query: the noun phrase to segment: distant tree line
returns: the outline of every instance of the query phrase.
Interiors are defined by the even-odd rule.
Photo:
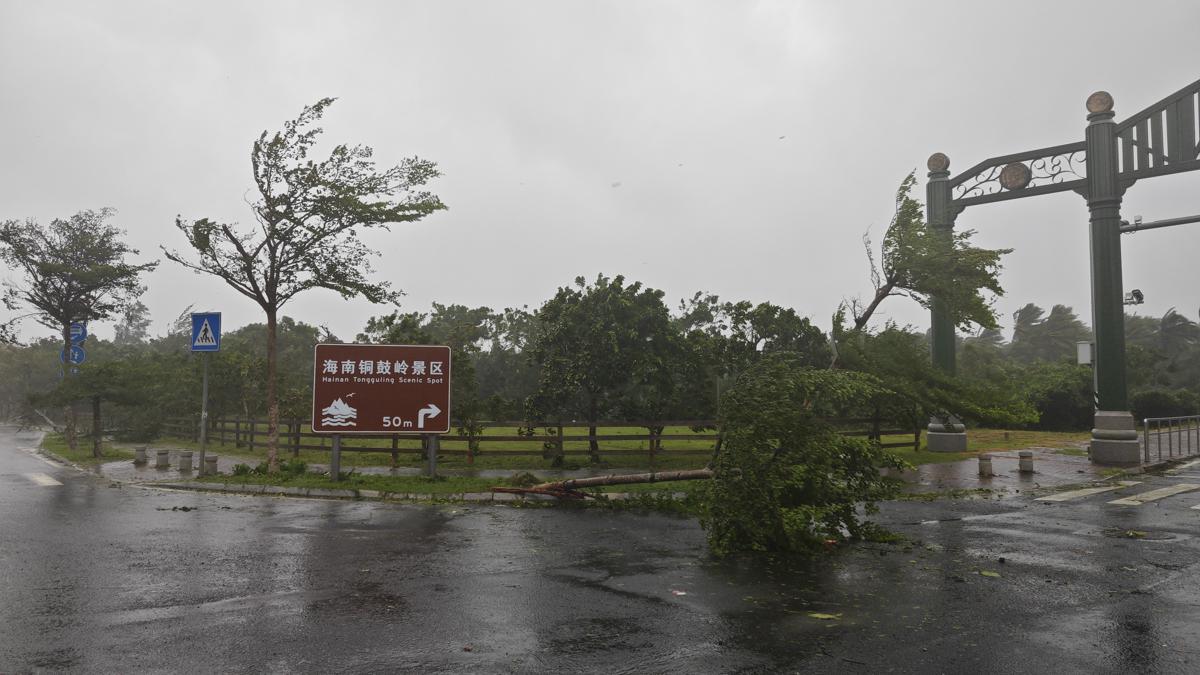
[[[837,368],[873,374],[893,395],[848,406],[844,414],[879,415],[894,423],[915,423],[946,408],[976,424],[1053,429],[1087,429],[1092,413],[1091,369],[1076,364],[1076,342],[1091,340],[1090,330],[1068,306],[1056,305],[1049,313],[1030,303],[1014,314],[1013,340],[1005,342],[999,330],[985,329],[959,340],[959,375],[949,379],[930,366],[925,333],[890,324],[877,331],[845,331],[837,341],[791,309],[767,302],[728,301],[702,291],[669,308],[662,293],[616,275],[565,285],[537,309],[471,307],[435,303],[428,312],[396,312],[371,318],[352,342],[446,344],[452,348],[453,415],[461,427],[495,421],[716,419],[722,396],[741,374],[769,354],[786,353],[807,367],[826,368],[834,348],[841,354]],[[188,307],[163,336],[149,336],[146,307],[137,302],[122,315],[113,340],[87,339],[88,358],[75,382],[62,376],[60,335],[0,346],[0,415],[11,418],[72,398],[103,401],[110,425],[122,437],[146,439],[159,434],[164,419],[196,416],[199,408],[200,359],[189,351]],[[1195,413],[1200,399],[1200,326],[1172,310],[1161,317],[1127,315],[1128,369],[1135,415],[1139,417]],[[210,415],[266,419],[266,325],[256,323],[225,331],[221,351],[210,356]],[[283,317],[278,322],[279,367],[276,378],[281,417],[307,419],[311,410],[312,345],[343,340],[325,328]]]

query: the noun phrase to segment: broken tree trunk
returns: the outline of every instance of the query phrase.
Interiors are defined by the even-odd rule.
[[[713,477],[712,469],[703,469],[644,473],[636,474],[613,474],[588,478],[572,479],[556,482],[544,483],[533,487],[541,489],[551,489],[572,490],[580,488],[627,484],[648,483],[688,480],[709,479]]]
[[[544,494],[562,498],[574,498],[579,499],[590,496],[579,491],[580,488],[687,480],[712,479],[713,473],[712,469],[703,469],[643,473],[635,474],[617,474],[544,483],[527,488],[509,487],[493,487],[492,492],[499,492],[525,494]]]

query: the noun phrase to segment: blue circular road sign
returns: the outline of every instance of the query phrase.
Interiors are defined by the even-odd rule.
[[[86,359],[86,353],[84,349],[78,345],[72,345],[69,352],[64,348],[60,353],[60,360],[64,363],[70,363],[74,365],[81,365]]]

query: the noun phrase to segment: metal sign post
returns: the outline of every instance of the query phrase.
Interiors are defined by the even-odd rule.
[[[208,400],[209,352],[219,351],[221,331],[221,315],[219,312],[195,313],[191,314],[192,324],[191,352],[202,352],[202,400],[199,435],[200,447],[199,460],[200,474],[204,475],[206,468],[205,460],[207,440]]]
[[[341,434],[334,434],[332,437],[331,460],[330,471],[331,480],[336,481],[340,481],[341,438]]]
[[[437,465],[437,457],[440,450],[440,436],[433,434],[423,436],[427,455],[428,466],[427,471],[428,477],[432,478],[436,477]]]
[[[200,461],[201,471],[203,471],[207,440],[208,400],[209,360],[209,355],[205,352],[202,356],[203,365],[202,370],[203,374],[202,379],[202,407],[200,423]]]

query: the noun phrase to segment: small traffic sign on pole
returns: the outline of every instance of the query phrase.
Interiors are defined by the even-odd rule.
[[[88,334],[86,328],[86,324],[81,322],[71,322],[69,329],[70,341],[74,344],[79,344],[86,340]]]
[[[221,332],[221,312],[209,312],[207,313],[191,313],[192,324],[191,343],[191,351],[198,352],[219,352]]]
[[[65,348],[60,351],[60,361],[64,363],[69,363],[73,365],[81,365],[86,359],[86,353],[84,349],[77,344],[73,344],[69,351]]]
[[[206,313],[192,313],[191,352],[218,352],[220,347],[221,327],[221,312],[208,312]],[[200,464],[202,474],[205,470],[208,423],[208,354],[202,356],[203,364],[202,397],[200,424]]]

